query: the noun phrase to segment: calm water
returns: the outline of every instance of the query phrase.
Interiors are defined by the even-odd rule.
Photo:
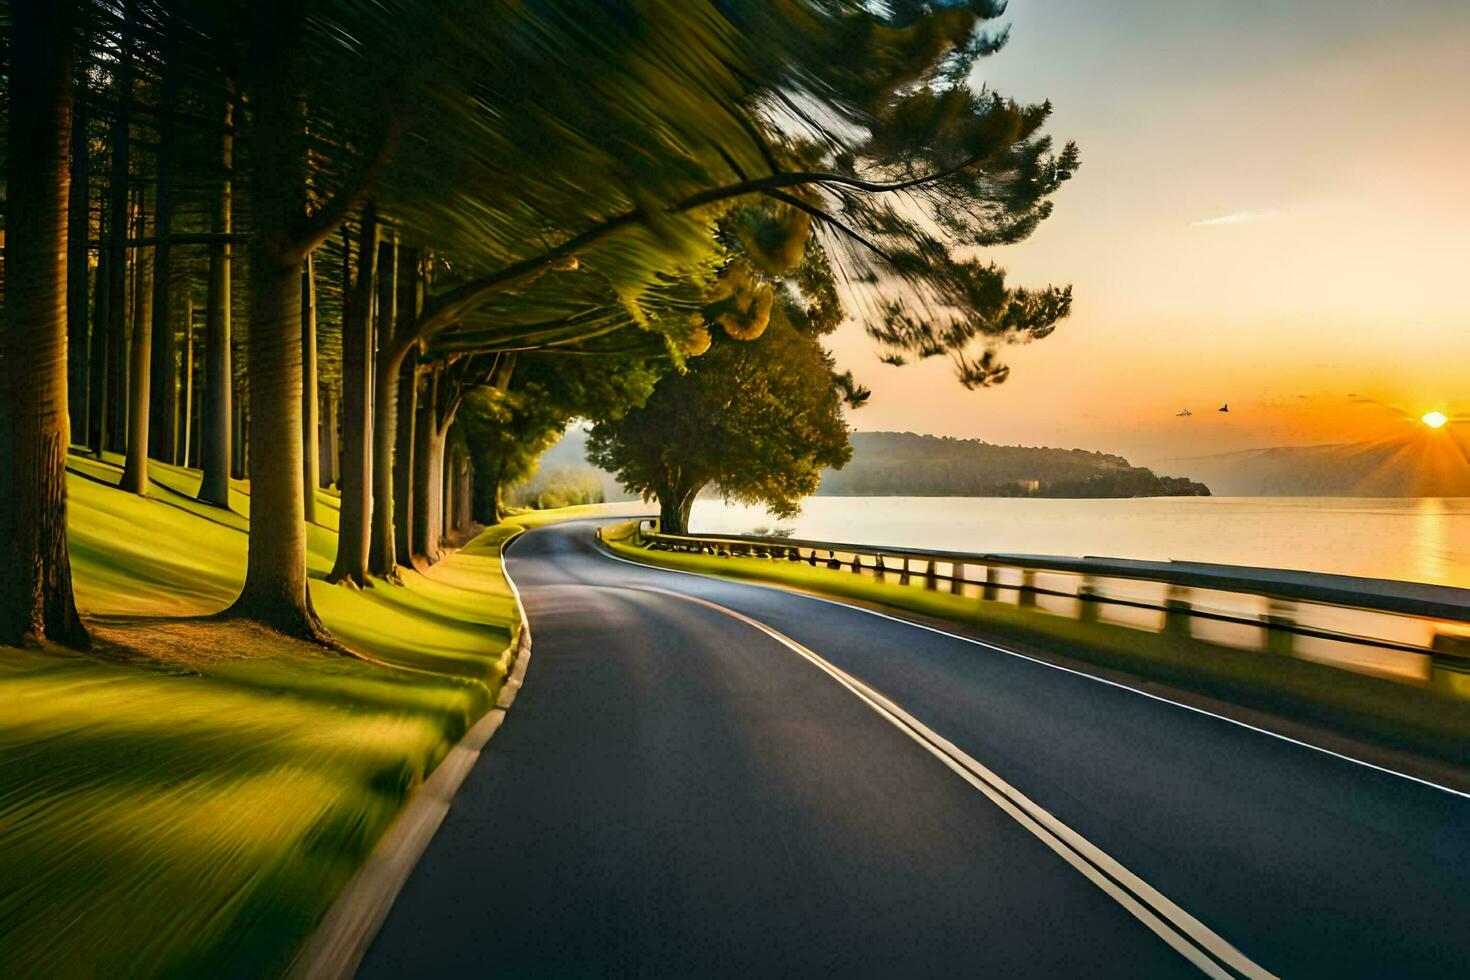
[[[817,497],[809,499],[799,517],[783,521],[770,518],[762,509],[702,499],[694,504],[692,530],[713,533],[750,533],[759,525],[794,527],[797,538],[971,552],[1019,553],[1186,560],[1299,569],[1434,583],[1470,588],[1470,498],[1367,499],[1363,498],[1145,498],[1118,500],[1030,500],[993,498]]]

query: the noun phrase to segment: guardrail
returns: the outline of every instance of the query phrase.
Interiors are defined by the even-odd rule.
[[[639,519],[634,544],[656,550],[801,563],[866,576],[880,582],[940,591],[985,602],[1003,602],[1090,622],[1103,622],[1303,659],[1407,683],[1442,685],[1470,698],[1470,590],[1318,573],[1182,562],[1154,562],[1107,558],[958,553],[740,535],[674,535],[659,533],[656,519]]]

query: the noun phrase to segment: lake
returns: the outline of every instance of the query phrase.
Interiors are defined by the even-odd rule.
[[[752,533],[758,526],[794,528],[796,537],[818,540],[957,551],[1185,560],[1296,569],[1470,587],[1470,498],[1139,498],[1111,500],[915,497],[813,497],[796,519],[773,520],[762,508],[725,504],[717,499],[699,499],[694,506],[690,527],[697,533]]]

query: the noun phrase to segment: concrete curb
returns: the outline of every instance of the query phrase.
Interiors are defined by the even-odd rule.
[[[398,896],[441,824],[459,788],[472,769],[486,743],[499,728],[523,684],[531,652],[531,632],[519,591],[502,563],[502,572],[511,590],[519,618],[513,637],[513,666],[493,706],[448,753],[386,831],[366,863],[341,891],[315,930],[302,945],[284,975],[295,980],[345,980],[353,976]],[[520,536],[523,530],[504,544],[501,557]]]

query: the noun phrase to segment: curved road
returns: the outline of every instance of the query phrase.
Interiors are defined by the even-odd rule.
[[[507,557],[531,620],[535,646],[524,688],[396,903],[360,970],[360,976],[776,975],[1195,976],[1462,977],[1470,966],[1470,798],[1291,743],[1145,694],[914,624],[798,594],[621,563],[594,547],[591,522],[570,522],[527,533]]]

